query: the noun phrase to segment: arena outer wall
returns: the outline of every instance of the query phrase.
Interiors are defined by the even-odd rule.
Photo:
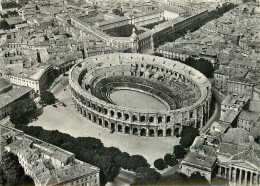
[[[202,73],[192,68],[177,61],[149,55],[127,53],[115,53],[91,57],[84,60],[84,61],[73,66],[69,74],[70,92],[76,108],[84,117],[86,117],[94,123],[108,129],[126,134],[151,137],[162,137],[179,135],[183,126],[189,126],[191,125],[196,128],[200,128],[205,125],[209,118],[209,113],[211,98],[211,83]],[[157,78],[161,76],[173,79],[176,81],[184,83],[193,89],[199,89],[199,94],[197,99],[193,104],[188,104],[176,109],[164,111],[149,111],[127,108],[109,103],[91,94],[90,90],[83,89],[80,84],[85,76],[88,78],[88,82],[95,83],[96,79],[119,75],[124,76],[133,76],[138,77],[143,74],[141,78],[149,79],[151,73],[158,74],[150,78]],[[128,68],[129,65],[129,69],[134,68],[138,66],[142,67],[134,74],[125,70],[124,68]],[[151,66],[156,69],[147,70]],[[190,103],[189,100],[182,100]]]

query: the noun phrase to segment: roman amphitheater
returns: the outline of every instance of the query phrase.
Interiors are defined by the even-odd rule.
[[[209,112],[211,97],[211,83],[205,76],[198,71],[177,61],[149,55],[126,53],[117,53],[115,54],[107,54],[88,58],[72,67],[70,74],[70,90],[73,101],[78,111],[94,123],[112,131],[120,132],[124,134],[151,137],[162,137],[179,135],[183,126],[191,125],[196,128],[204,127],[209,117]]]

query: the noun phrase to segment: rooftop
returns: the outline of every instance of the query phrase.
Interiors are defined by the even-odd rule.
[[[2,108],[8,105],[24,95],[30,92],[32,89],[28,87],[19,87],[21,88],[16,88],[11,90],[6,93],[0,94],[0,108]]]

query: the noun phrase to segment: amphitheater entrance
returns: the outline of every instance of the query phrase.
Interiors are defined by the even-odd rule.
[[[158,130],[158,137],[162,137],[163,135],[163,130]]]
[[[118,125],[118,132],[122,132],[122,125]]]
[[[142,128],[140,134],[142,136],[146,136],[146,129]]]
[[[137,128],[133,128],[133,135],[138,135],[138,129]]]
[[[179,128],[175,128],[174,130],[174,134],[175,136],[179,136],[180,135],[179,132]]]
[[[171,131],[171,129],[167,129],[166,132],[166,136],[171,136],[172,129]]]
[[[147,93],[136,90],[124,89],[118,89],[108,95],[110,96],[109,97],[112,102],[117,105],[129,108],[145,110],[168,110],[168,106],[166,106],[163,102]]]
[[[150,130],[149,131],[149,135],[150,137],[154,137],[154,130],[152,129]]]
[[[113,123],[111,123],[111,130],[114,131],[115,129],[115,124]]]
[[[125,132],[126,134],[130,134],[130,129],[127,125],[125,128]]]

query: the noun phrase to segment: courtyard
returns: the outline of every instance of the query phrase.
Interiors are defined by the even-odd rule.
[[[37,120],[30,124],[34,126],[40,126],[47,130],[59,130],[60,132],[67,133],[75,137],[93,137],[101,139],[105,147],[117,147],[122,151],[127,152],[131,155],[135,155],[138,154],[144,156],[152,166],[154,161],[159,158],[163,158],[166,153],[172,153],[174,145],[179,144],[180,138],[172,137],[160,138],[137,137],[139,136],[128,135],[114,132],[112,135],[109,130],[105,129],[93,123],[76,111],[73,104],[72,104],[69,92],[69,86],[65,85],[60,85],[61,87],[55,89],[55,95],[61,102],[65,103],[66,107],[60,105],[56,108],[51,106],[44,107],[44,111],[42,115]]]

